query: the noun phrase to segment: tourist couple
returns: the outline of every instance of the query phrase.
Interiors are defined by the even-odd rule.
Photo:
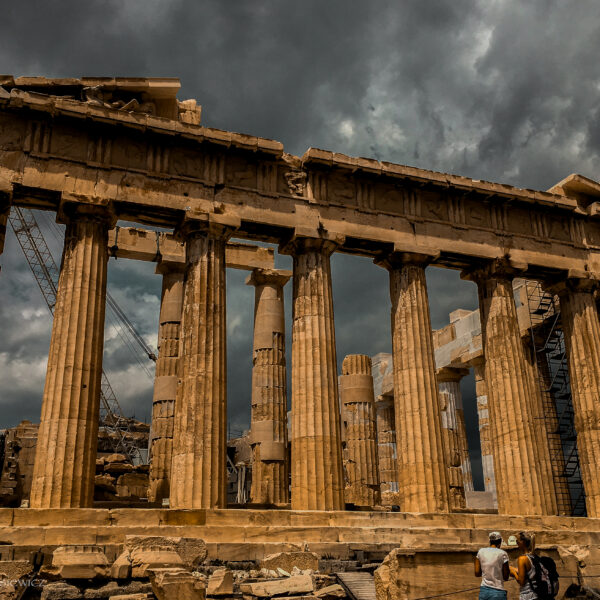
[[[520,600],[534,600],[541,597],[535,590],[536,570],[535,566],[539,560],[534,553],[535,547],[535,537],[534,533],[521,532],[516,536],[518,548],[521,552],[516,567],[510,566],[508,554],[500,548],[503,539],[499,532],[490,532],[489,537],[489,546],[480,549],[475,559],[475,576],[482,577],[479,600],[506,600],[507,594],[504,588],[504,583],[512,575],[520,585]]]

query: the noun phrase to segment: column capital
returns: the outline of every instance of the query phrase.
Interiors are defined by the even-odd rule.
[[[316,251],[328,256],[337,250],[345,241],[345,235],[332,232],[322,229],[315,231],[306,232],[297,227],[292,236],[279,244],[279,253],[292,256],[297,255],[304,254],[311,251]]]
[[[600,282],[598,278],[591,273],[583,271],[577,272],[573,270],[569,270],[566,278],[559,280],[550,280],[542,283],[542,287],[548,292],[554,295],[561,297],[570,293],[577,292],[587,292],[592,293],[600,288]]]
[[[375,264],[390,271],[401,268],[405,266],[419,266],[424,268],[437,259],[440,255],[440,251],[432,248],[420,247],[415,247],[409,250],[400,247],[396,243],[393,250],[388,253],[384,253],[373,260]]]
[[[117,218],[112,201],[104,198],[75,193],[63,192],[61,197],[56,219],[57,223],[67,224],[73,221],[82,220],[88,220],[102,222],[109,228],[115,227]]]
[[[246,285],[254,286],[267,285],[285,286],[286,284],[292,276],[292,272],[287,270],[267,269],[257,268],[252,270],[252,271],[245,281]]]
[[[521,276],[528,266],[527,263],[517,261],[507,256],[493,259],[483,262],[479,262],[470,269],[463,270],[460,275],[461,279],[471,281],[475,283],[489,279],[500,279],[511,280],[516,277]]]
[[[445,382],[458,382],[469,373],[469,369],[453,367],[446,366],[436,369],[436,378],[438,383]]]
[[[185,215],[175,232],[175,236],[180,239],[185,240],[195,236],[202,235],[226,241],[230,239],[234,233],[240,226],[241,222],[240,218],[234,215],[222,213],[202,213],[194,214],[190,213]]]

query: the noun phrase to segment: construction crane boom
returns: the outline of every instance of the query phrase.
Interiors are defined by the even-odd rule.
[[[60,271],[45,240],[34,214],[31,210],[13,206],[9,216],[10,224],[51,313],[54,314],[57,296],[59,275]],[[142,462],[141,454],[138,447],[128,439],[125,433],[130,431],[129,421],[123,414],[119,403],[106,374],[103,369],[100,395],[101,403],[99,416],[101,425],[107,430],[115,452],[124,453],[132,463],[135,461]],[[139,334],[113,298],[107,292],[107,302],[116,315],[123,323],[131,335],[150,359],[156,361],[156,356]]]

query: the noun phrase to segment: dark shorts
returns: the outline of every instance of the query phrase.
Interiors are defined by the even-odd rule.
[[[480,586],[479,600],[506,600],[507,596],[506,590],[502,590],[485,586]]]

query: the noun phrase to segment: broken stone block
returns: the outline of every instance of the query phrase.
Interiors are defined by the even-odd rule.
[[[77,587],[68,584],[64,582],[56,582],[54,583],[49,583],[44,586],[41,595],[41,600],[79,600],[84,598]]]
[[[33,566],[30,561],[20,560],[14,560],[10,561],[0,561],[0,581],[8,579],[9,580],[17,580],[22,578],[29,574],[33,570]],[[1,591],[2,586],[0,586]]]
[[[312,592],[314,588],[312,577],[309,575],[298,575],[283,579],[245,583],[240,584],[240,591],[245,594],[266,598],[279,595],[288,594],[300,594]]]
[[[139,498],[146,497],[148,488],[149,480],[148,475],[141,473],[129,472],[131,473],[125,473],[118,478],[116,485],[116,491],[118,496],[123,497],[134,497]]]
[[[100,490],[114,493],[116,492],[115,481],[114,477],[106,473],[98,475],[95,476],[95,488]]]
[[[0,600],[15,600],[17,592],[13,584],[11,579],[0,576]]]
[[[346,593],[343,587],[339,584],[335,584],[320,589],[313,593],[316,597],[325,599],[326,600],[331,600],[337,598],[346,598]]]
[[[310,552],[297,551],[295,552],[280,552],[266,556],[261,562],[261,567],[265,569],[277,571],[278,567],[290,574],[295,567],[301,571],[310,570],[314,571],[318,570],[318,563],[319,559],[317,554]]]
[[[136,549],[130,552],[131,568],[131,576],[135,578],[140,578],[148,576],[148,571],[157,568],[180,568],[184,567],[183,561],[179,555],[173,547],[163,546],[150,546],[152,547]]]
[[[190,569],[195,569],[207,558],[207,550],[205,542],[201,539],[197,538],[171,537],[151,536],[127,536],[125,543],[125,552],[128,553],[130,560],[133,552],[144,549],[160,547],[173,549],[180,557],[184,565]],[[164,566],[181,566],[180,561],[175,564],[161,565]]]
[[[127,461],[127,457],[124,455],[119,453],[115,453],[103,458],[104,459],[104,463],[107,464],[120,463],[124,463]]]
[[[115,582],[110,582],[106,585],[100,588],[94,589],[88,589],[84,591],[84,600],[106,600],[107,598],[114,597],[122,598],[126,596],[141,594],[143,598],[152,593],[152,588],[150,583],[145,583],[137,581],[134,581],[129,584],[124,586],[120,586]]]
[[[165,568],[158,568],[149,571],[150,579],[153,591],[158,600],[204,600],[206,596],[206,591],[204,582],[187,571],[183,569]]]
[[[233,595],[233,575],[230,569],[224,568],[219,568],[211,574],[208,580],[207,595],[213,596]]]
[[[144,593],[136,593],[134,594],[130,594],[122,595],[112,596],[107,600],[148,600],[152,597],[148,594]]]
[[[102,549],[97,546],[62,546],[55,549],[52,556],[52,562],[50,566],[43,566],[39,573],[43,577],[67,579],[90,579],[107,577],[109,573],[109,563],[107,558]]]
[[[130,577],[131,573],[131,564],[129,552],[125,551],[117,557],[117,558],[113,563],[110,570],[110,577],[114,579],[126,579]]]

